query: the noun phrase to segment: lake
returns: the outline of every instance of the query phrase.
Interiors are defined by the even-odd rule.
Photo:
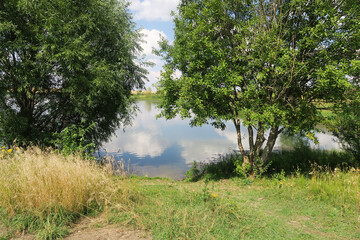
[[[160,112],[155,101],[142,100],[137,102],[139,110],[133,122],[132,126],[117,130],[108,142],[103,144],[102,153],[106,152],[117,160],[122,160],[130,164],[134,170],[136,174],[152,177],[166,177],[179,180],[183,179],[184,175],[194,161],[199,162],[207,162],[213,160],[219,155],[229,153],[237,149],[236,130],[232,123],[228,123],[226,129],[222,131],[209,125],[205,125],[201,127],[190,127],[188,118],[184,120],[179,117],[171,120],[165,120],[164,118],[156,119],[156,115]],[[325,133],[315,133],[319,141],[319,146],[312,143],[312,147],[324,149],[338,149],[339,145],[335,142],[335,138],[329,134]],[[286,138],[281,137],[276,142],[275,149],[280,149],[287,145]],[[247,129],[242,127],[245,148],[248,149],[247,140]]]

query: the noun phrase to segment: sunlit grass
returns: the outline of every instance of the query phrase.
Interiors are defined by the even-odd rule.
[[[7,216],[6,223],[17,230],[36,231],[43,229],[47,229],[46,233],[40,233],[46,238],[55,238],[67,233],[66,226],[81,216],[106,211],[110,208],[124,209],[127,201],[132,193],[124,178],[115,180],[110,169],[106,166],[101,167],[93,161],[84,160],[80,155],[72,155],[65,157],[52,151],[43,151],[38,148],[31,148],[27,150],[20,149],[13,151],[6,150],[6,154],[0,158],[0,209],[2,217]]]
[[[88,161],[84,161],[78,156],[73,156],[65,158],[58,154],[51,152],[44,152],[36,148],[30,150],[17,152],[10,158],[3,159],[0,165],[0,204],[9,214],[13,214],[17,211],[22,211],[29,210],[41,212],[46,211],[53,211],[57,209],[62,209],[68,211],[82,212],[94,205],[101,205],[107,193],[109,184],[111,186],[111,178],[97,168],[95,164]]]
[[[304,187],[304,180],[297,178],[290,178],[290,185],[292,181],[293,184],[299,186],[303,186],[308,194],[316,199],[330,202],[337,208],[341,209],[341,214],[345,211],[354,211],[360,212],[360,169],[351,168],[350,170],[342,171],[336,167],[334,171],[328,170],[324,170],[320,169],[314,169],[311,173],[311,178]]]
[[[313,169],[306,174],[299,171],[291,173],[280,172],[260,178],[240,178],[234,177],[224,180],[211,180],[210,175],[197,182],[174,181],[167,179],[155,179],[135,177],[128,178],[124,166],[120,167],[120,175],[114,176],[110,165],[100,166],[94,162],[84,160],[79,156],[64,157],[51,151],[45,152],[35,148],[24,151],[19,148],[9,151],[5,147],[0,162],[0,217],[12,228],[36,233],[39,239],[53,239],[69,234],[69,225],[84,215],[95,215],[100,212],[110,224],[117,224],[148,230],[154,239],[360,239],[360,170],[355,168],[332,168],[313,165]],[[228,169],[227,165],[222,164],[221,169]]]
[[[356,239],[360,237],[359,225],[360,183],[360,170],[352,169],[341,171],[337,169],[333,171],[317,168],[312,171],[310,175],[299,174],[281,175],[250,180],[238,178],[216,181],[203,180],[198,182],[190,183],[165,180],[134,180],[137,184],[144,200],[137,203],[133,210],[137,217],[131,216],[132,221],[126,221],[130,217],[123,214],[110,215],[111,221],[121,221],[151,230],[155,239],[343,239]]]

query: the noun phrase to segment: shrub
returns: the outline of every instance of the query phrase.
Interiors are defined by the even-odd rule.
[[[352,156],[348,153],[343,151],[331,150],[312,149],[311,147],[305,144],[296,146],[293,150],[289,150],[283,151],[276,153],[272,153],[270,159],[271,164],[268,169],[267,174],[280,173],[283,169],[287,173],[292,173],[297,171],[301,171],[303,173],[307,173],[311,171],[313,164],[322,166],[326,166],[330,169],[341,168],[352,166],[356,167],[357,165]]]
[[[351,153],[360,164],[360,95],[356,100],[348,102],[341,105],[341,111],[337,111],[332,124],[331,128],[334,134],[339,140],[341,144],[343,149]]]
[[[72,125],[64,129],[59,133],[55,133],[54,135],[56,139],[52,142],[56,149],[64,155],[66,156],[80,152],[84,157],[93,159],[92,155],[95,149],[95,144],[88,139],[90,139],[87,135],[91,133],[91,132],[95,126],[94,122],[89,125],[90,126],[85,126],[84,122],[80,123],[82,124],[76,125]]]
[[[226,179],[237,176],[235,171],[237,162],[240,161],[242,162],[241,155],[235,152],[223,155],[219,155],[219,157],[213,160],[208,163],[193,163],[193,165],[190,169],[186,174],[186,179],[189,181],[197,181],[205,177],[212,180]]]

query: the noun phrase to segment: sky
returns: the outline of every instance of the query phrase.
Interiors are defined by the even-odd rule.
[[[172,20],[171,11],[175,11],[180,0],[128,0],[130,4],[129,8],[130,12],[133,16],[133,21],[137,24],[137,28],[140,28],[143,35],[143,42],[141,45],[143,49],[143,56],[145,60],[153,62],[155,66],[146,68],[149,72],[148,77],[149,81],[145,85],[146,88],[151,87],[152,90],[155,90],[154,84],[158,81],[163,63],[160,58],[152,53],[152,48],[158,48],[158,42],[161,36],[169,40],[170,42],[173,41],[174,35],[173,30],[174,26]]]

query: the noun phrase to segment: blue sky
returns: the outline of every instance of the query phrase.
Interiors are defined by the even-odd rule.
[[[149,72],[148,76],[149,80],[144,87],[150,87],[154,90],[153,84],[157,82],[162,68],[163,63],[160,58],[153,54],[152,53],[152,47],[158,48],[157,42],[160,40],[160,35],[171,41],[172,41],[174,36],[173,31],[174,26],[172,22],[171,11],[175,11],[180,0],[128,0],[130,4],[129,9],[133,16],[133,20],[141,30],[144,42],[142,43],[143,53],[146,60],[153,62],[156,66],[147,68]]]

